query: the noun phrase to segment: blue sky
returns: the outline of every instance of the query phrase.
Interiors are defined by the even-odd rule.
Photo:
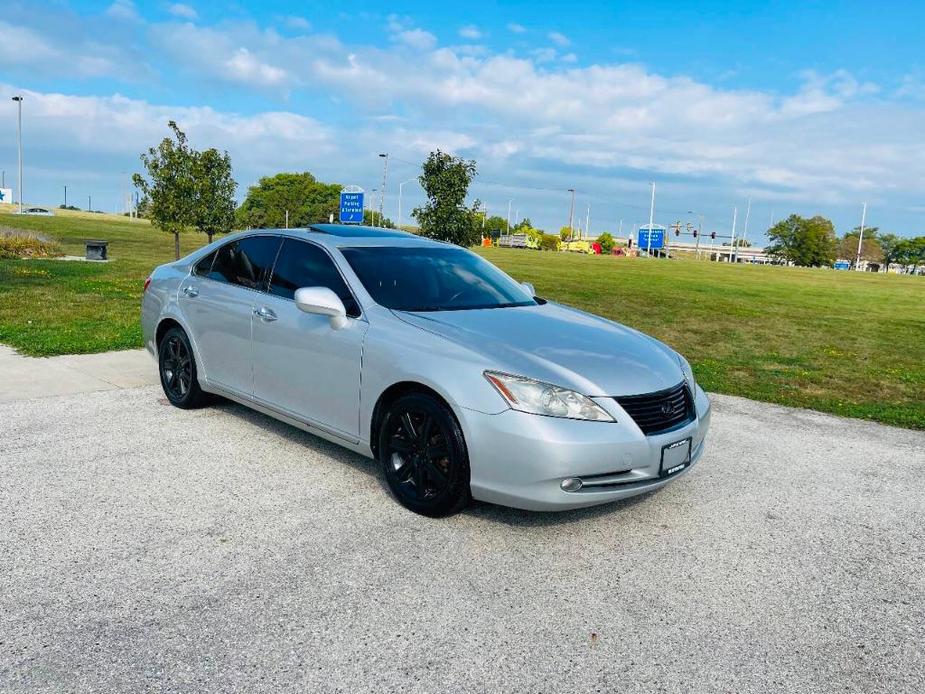
[[[14,92],[25,93],[26,199],[37,203],[59,204],[66,183],[72,202],[117,209],[125,173],[138,169],[138,153],[164,135],[166,119],[177,119],[196,146],[217,146],[231,152],[242,195],[257,178],[283,170],[310,170],[324,180],[379,187],[381,151],[392,154],[386,213],[397,216],[397,183],[413,178],[424,155],[437,146],[478,161],[480,175],[471,193],[504,217],[508,208],[550,230],[567,222],[569,186],[577,188],[580,218],[590,212],[594,232],[647,221],[649,181],[657,181],[657,221],[665,224],[704,215],[707,229],[729,230],[733,208],[752,200],[750,235],[760,235],[770,221],[792,212],[827,215],[842,232],[858,223],[863,200],[870,204],[869,222],[904,235],[925,234],[925,54],[920,35],[925,22],[924,3],[798,2],[685,3],[559,2],[452,3],[352,2],[337,10],[322,2],[189,3],[117,1],[8,3],[0,15],[0,164],[9,186],[16,168]],[[404,186],[404,211],[421,202],[420,190],[413,182]]]

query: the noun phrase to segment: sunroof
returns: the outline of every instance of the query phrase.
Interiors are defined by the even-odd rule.
[[[312,231],[328,234],[333,236],[357,238],[364,237],[371,238],[388,237],[405,237],[411,235],[407,232],[393,229],[388,229],[359,225],[335,224],[317,224],[310,227]]]

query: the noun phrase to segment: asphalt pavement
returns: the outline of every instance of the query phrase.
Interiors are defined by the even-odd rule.
[[[920,692],[925,690],[925,434],[723,396],[712,396],[715,406],[708,453],[690,474],[656,493],[613,505],[559,514],[537,514],[478,504],[452,519],[432,520],[407,512],[391,499],[374,464],[335,446],[229,402],[191,413],[171,408],[155,386],[0,402],[0,691],[485,692]]]

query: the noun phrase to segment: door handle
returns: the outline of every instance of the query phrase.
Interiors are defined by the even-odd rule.
[[[189,285],[182,290],[184,294],[188,297],[192,298],[198,296],[199,290],[195,286]]]
[[[271,322],[277,320],[276,314],[270,309],[265,307],[262,307],[258,309],[254,309],[253,313],[256,316],[267,322]]]

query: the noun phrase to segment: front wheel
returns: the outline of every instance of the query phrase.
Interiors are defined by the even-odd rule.
[[[415,393],[398,398],[386,411],[379,432],[378,455],[389,487],[403,505],[414,512],[431,517],[440,517],[455,514],[466,506],[470,498],[468,457],[462,432],[452,412],[441,402],[427,394]]]
[[[207,403],[207,394],[202,391],[198,383],[196,366],[192,349],[187,336],[182,329],[175,327],[169,330],[160,342],[159,349],[159,368],[161,384],[167,398],[174,406],[184,409],[199,408]]]

